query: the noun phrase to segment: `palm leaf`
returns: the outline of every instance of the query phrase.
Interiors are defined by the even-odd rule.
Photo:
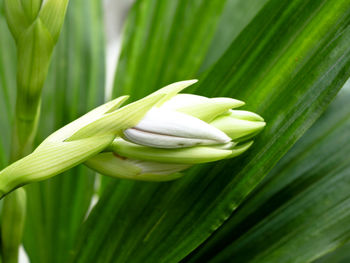
[[[350,244],[348,241],[346,244],[338,248],[334,251],[325,255],[322,257],[314,261],[316,263],[345,263],[350,261],[350,253],[349,255],[350,248]]]
[[[229,217],[233,211],[257,185],[279,160],[325,109],[350,74],[350,49],[348,42],[350,35],[350,3],[344,0],[330,1],[288,1],[270,0],[261,11],[233,42],[221,58],[201,80],[195,91],[208,96],[228,96],[247,101],[247,109],[257,112],[266,119],[268,126],[250,151],[240,158],[205,166],[199,166],[189,171],[185,177],[174,182],[161,184],[115,181],[109,185],[84,225],[75,252],[74,262],[145,262],[178,262],[199,245]],[[203,61],[203,49],[198,47],[196,31],[201,32],[206,26],[204,13],[202,23],[198,23],[192,41],[174,41],[187,30],[186,14],[200,12],[189,8],[176,9],[177,14],[165,34],[160,30],[148,31],[154,20],[159,25],[169,25],[167,10],[173,10],[173,2],[162,2],[160,10],[153,10],[156,1],[138,1],[130,13],[116,83],[116,93],[131,92],[134,97],[140,97],[164,84],[181,78],[194,77],[199,68],[198,61]],[[201,6],[202,1],[190,1]],[[174,44],[167,51],[168,43]],[[162,54],[161,61],[156,51]]]
[[[226,1],[219,0],[207,1],[200,0],[190,1],[183,0],[167,1],[150,1],[137,1],[132,8],[131,12],[129,13],[124,34],[124,40],[116,74],[116,78],[114,87],[114,96],[127,94],[131,95],[134,100],[142,97],[148,93],[177,80],[189,79],[194,77],[204,59],[214,34],[221,13]]]
[[[205,58],[201,66],[201,72],[208,68],[216,62],[223,54],[233,41],[262,8],[266,4],[267,0],[244,0],[246,1],[238,0],[227,0],[218,25]]]
[[[350,239],[350,217],[349,208],[350,204],[349,187],[350,161],[349,157],[350,153],[349,131],[350,125],[350,110],[348,103],[350,96],[350,80],[327,111],[271,172],[267,178],[216,233],[203,245],[188,257],[186,262],[225,262],[233,259],[238,262],[310,262],[324,254],[342,245]],[[324,262],[337,262],[333,256],[329,255]],[[342,256],[349,255],[343,251]]]
[[[104,92],[104,41],[101,6],[100,0],[71,0],[69,5],[65,22],[59,41],[55,50],[49,74],[44,88],[42,112],[38,131],[37,142],[39,143],[55,130],[72,121],[103,102]],[[90,204],[91,198],[94,192],[94,184],[95,178],[94,173],[83,166],[79,166],[51,180],[38,184],[28,186],[28,208],[27,223],[25,231],[24,246],[32,262],[66,262],[78,228],[84,219]]]

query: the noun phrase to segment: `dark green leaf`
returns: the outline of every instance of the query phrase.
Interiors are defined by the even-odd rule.
[[[237,38],[219,61],[193,91],[210,96],[228,96],[246,101],[248,110],[255,111],[265,118],[267,126],[252,148],[242,157],[205,166],[198,166],[188,172],[184,178],[171,183],[156,184],[122,181],[114,181],[108,188],[84,225],[75,253],[75,262],[171,262],[178,262],[201,243],[222,224],[296,141],[321,114],[350,74],[350,14],[350,2],[345,0],[327,1],[300,0],[292,1],[271,0]],[[190,67],[183,61],[170,58],[180,50],[188,51],[186,58],[195,60],[196,51],[185,42],[171,40],[186,29],[178,24],[169,33],[168,38],[157,32],[148,35],[148,23],[162,14],[152,11],[152,1],[139,1],[130,15],[129,23],[116,82],[119,92],[131,93],[138,98],[165,83],[192,75],[198,67]],[[157,44],[176,43],[176,50],[168,49],[164,60],[159,60],[155,51],[155,57],[148,53],[149,48],[158,47],[157,51],[162,53],[162,46]],[[168,14],[156,23],[162,25],[170,18]],[[197,31],[201,32],[203,23],[197,23]],[[158,67],[164,70],[152,70],[148,67]],[[145,41],[154,43],[145,47]],[[192,13],[187,8],[185,14]]]
[[[201,67],[201,70],[204,70],[216,62],[220,58],[230,45],[232,42],[245,27],[255,16],[261,9],[268,0],[227,0],[226,4],[215,33],[209,49]]]
[[[348,243],[338,248],[334,251],[330,253],[329,253],[322,257],[314,261],[316,263],[348,263],[350,260],[350,244],[348,241]]]
[[[134,5],[128,17],[124,34],[124,39],[120,58],[118,64],[114,89],[114,96],[127,94],[131,95],[133,99],[138,99],[142,97],[146,94],[170,83],[180,80],[194,78],[205,57],[214,33],[221,13],[226,0],[214,0],[210,1],[198,0],[191,1],[183,0],[164,1],[160,0],[152,1],[147,0],[145,1],[137,1]]]
[[[350,80],[346,88],[342,91],[326,113],[303,137],[272,171],[264,182],[240,207],[220,229],[186,261],[195,262],[207,261],[212,262],[226,262],[232,260],[239,262],[309,262],[342,245],[350,239],[350,197],[349,193],[350,179],[350,133],[350,109],[348,105],[350,98]]]
[[[103,102],[104,92],[104,39],[101,6],[101,0],[71,0],[68,9],[65,23],[53,56],[51,68],[44,88],[42,112],[38,132],[38,143],[54,131],[85,113]],[[41,262],[67,262],[67,256],[75,238],[76,233],[86,214],[94,191],[94,173],[86,168],[79,166],[51,180],[38,184],[28,186],[28,213],[24,244],[32,263]]]

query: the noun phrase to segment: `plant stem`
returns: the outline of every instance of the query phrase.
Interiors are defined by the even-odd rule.
[[[24,188],[19,188],[3,198],[3,214],[1,224],[2,254],[3,263],[18,263],[19,248],[22,242],[23,232],[25,224],[26,210],[26,193]],[[12,134],[12,139],[10,159],[11,163],[25,156],[31,152],[33,147],[33,141],[36,133],[38,121],[40,113],[40,99],[36,106],[37,108],[35,116],[31,116],[32,118],[22,119],[21,109],[18,105],[19,101],[17,97],[15,121]]]
[[[33,147],[33,141],[36,133],[38,121],[40,113],[41,97],[41,93],[48,71],[53,50],[57,42],[64,19],[68,3],[68,0],[54,0],[38,1],[34,0],[20,1],[5,0],[4,3],[6,19],[10,30],[16,42],[17,50],[17,92],[16,111],[12,136],[11,156],[9,161],[13,162],[25,156],[31,152]],[[25,189],[19,188],[3,198],[4,205],[1,225],[2,231],[2,249],[3,263],[16,263],[18,260],[18,249],[21,243],[25,219],[26,205]]]
[[[26,193],[23,188],[19,188],[8,195],[4,199],[3,207],[2,230],[2,255],[4,263],[17,263],[18,261],[19,248],[22,241],[23,231],[25,222],[26,210]]]

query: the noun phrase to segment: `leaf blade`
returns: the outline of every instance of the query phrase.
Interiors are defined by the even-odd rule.
[[[350,113],[347,102],[350,97],[349,81],[327,111],[271,172],[264,182],[213,236],[187,259],[186,262],[197,262],[204,258],[210,262],[222,262],[229,258],[244,262],[310,262],[344,244],[349,238],[349,217],[348,208],[350,204],[348,192],[350,163],[348,157],[350,151],[349,138]]]
[[[247,109],[259,113],[267,122],[267,127],[257,139],[252,149],[240,158],[205,166],[198,166],[188,172],[186,176],[180,180],[159,185],[121,181],[114,181],[108,188],[83,227],[75,254],[75,262],[86,262],[101,260],[108,262],[125,261],[142,262],[146,258],[152,262],[176,262],[182,259],[213,233],[229,216],[297,140],[321,114],[349,76],[350,51],[347,43],[350,35],[349,26],[349,2],[339,1],[333,5],[326,1],[301,1],[285,2],[271,0],[232,44],[229,49],[220,60],[202,80],[194,91],[207,96],[230,96],[247,102]],[[107,223],[98,217],[104,209],[112,212]],[[89,229],[94,226],[109,234],[104,238],[96,238],[97,232]],[[310,40],[307,36],[311,33],[318,36]],[[117,199],[123,195],[123,204]],[[137,96],[146,90],[140,89]],[[182,66],[174,63],[173,68]],[[305,44],[300,46],[306,36]],[[91,249],[93,243],[97,249]],[[322,20],[324,16],[331,19]]]

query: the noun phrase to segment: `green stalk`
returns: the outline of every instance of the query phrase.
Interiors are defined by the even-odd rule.
[[[26,211],[26,193],[23,188],[19,188],[4,198],[3,207],[3,216],[1,224],[2,246],[2,255],[4,263],[18,263],[18,253],[20,245],[22,241],[23,231],[25,223]]]
[[[18,263],[19,248],[22,242],[23,233],[25,224],[26,212],[26,193],[24,188],[19,188],[3,198],[3,215],[1,223],[2,252],[2,256],[4,263]],[[12,135],[10,159],[10,164],[29,154],[33,148],[33,141],[36,133],[38,121],[40,114],[40,98],[31,105],[37,108],[34,114],[28,115],[26,116],[30,118],[23,118],[23,112],[26,108],[21,103],[22,97],[20,91],[23,89],[18,85],[17,91],[18,91],[17,95],[15,119]]]
[[[11,163],[29,154],[33,148],[33,143],[37,128],[40,113],[41,97],[41,93],[47,74],[54,46],[57,42],[59,34],[64,18],[66,10],[68,4],[68,0],[29,0],[24,2],[9,0],[5,0],[4,4],[8,25],[16,42],[18,62],[17,75],[17,89],[16,110],[12,134],[11,156],[10,159]],[[3,206],[1,226],[1,239],[2,257],[3,263],[18,263],[18,252],[22,241],[23,231],[25,223],[26,209],[26,194],[24,188],[20,188],[3,198]]]

